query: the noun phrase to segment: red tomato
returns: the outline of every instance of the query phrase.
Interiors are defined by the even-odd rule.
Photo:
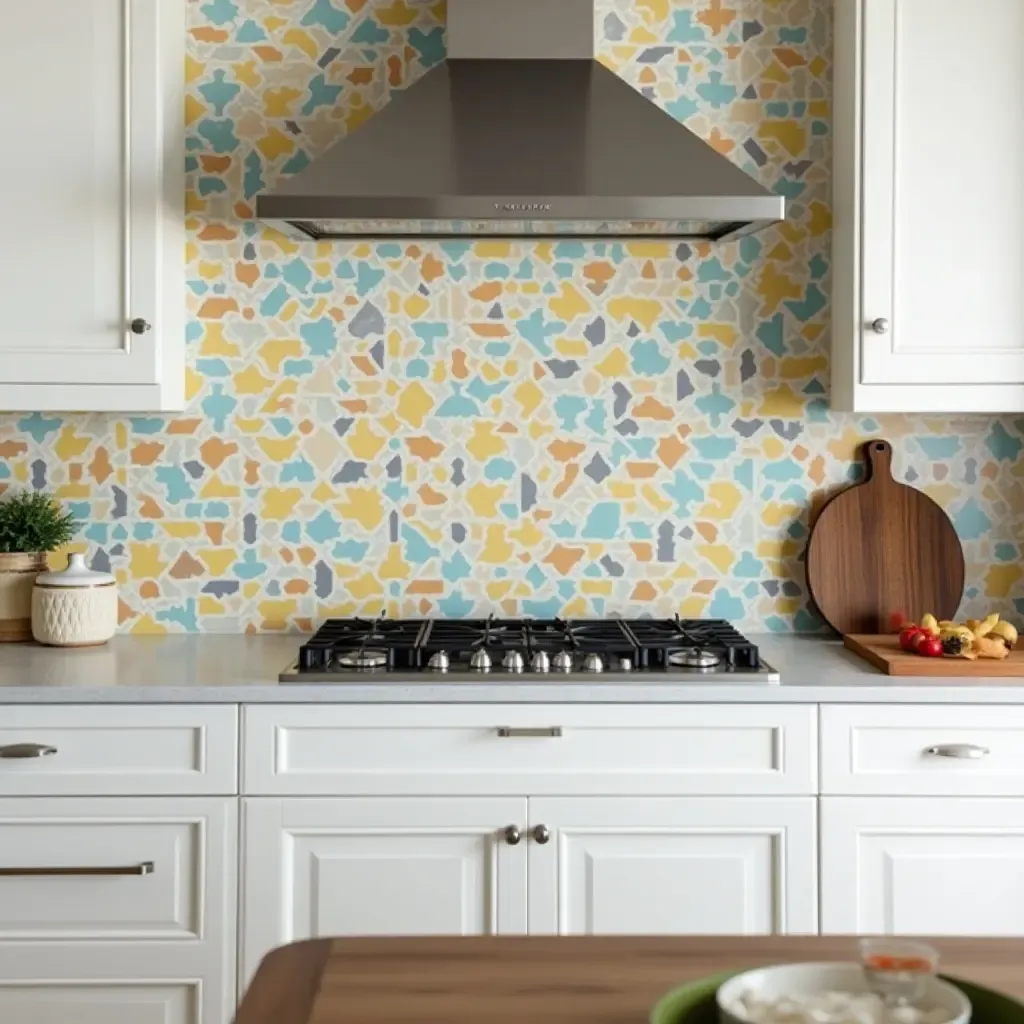
[[[909,652],[914,650],[914,642],[917,637],[925,635],[924,631],[918,626],[910,624],[904,627],[899,635],[899,644],[902,649]]]
[[[890,613],[889,618],[889,631],[892,633],[898,633],[908,625],[913,625],[908,623],[906,615],[900,611],[895,611]]]
[[[930,635],[926,635],[915,643],[915,648],[918,654],[927,657],[939,657],[943,656],[943,645],[941,639]]]

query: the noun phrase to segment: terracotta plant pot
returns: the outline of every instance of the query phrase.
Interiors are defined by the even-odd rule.
[[[33,640],[31,620],[33,585],[38,574],[47,570],[47,559],[45,553],[0,553],[0,642],[23,642]]]

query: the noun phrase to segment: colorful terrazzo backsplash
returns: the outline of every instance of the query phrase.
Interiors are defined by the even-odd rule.
[[[322,616],[381,612],[407,615],[676,613],[726,617],[748,630],[814,630],[821,626],[807,597],[802,559],[812,502],[849,475],[857,441],[877,434],[894,440],[901,476],[928,491],[950,512],[969,555],[967,610],[1024,608],[1020,544],[1024,514],[1024,420],[839,416],[828,412],[832,5],[822,0],[598,0],[602,59],[791,203],[791,223],[735,244],[716,247],[644,243],[291,245],[251,220],[253,195],[316,156],[445,55],[444,4],[409,0],[190,0],[187,67],[189,410],[179,417],[0,416],[0,482],[54,488],[88,524],[83,536],[96,566],[114,568],[122,587],[122,629],[139,632],[309,629]]]

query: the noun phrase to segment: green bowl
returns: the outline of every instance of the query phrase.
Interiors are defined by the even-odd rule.
[[[723,972],[674,989],[661,998],[650,1013],[650,1024],[719,1024],[716,996],[719,986],[738,972]],[[1024,1024],[1024,1004],[1012,998],[966,981],[943,975],[942,977],[962,990],[972,1004],[972,1024]]]
[[[672,990],[660,999],[650,1013],[650,1024],[718,1024],[718,1009],[716,999],[718,987],[738,972],[730,971],[710,976]]]
[[[978,985],[953,977],[942,975],[944,979],[962,990],[972,1004],[972,1024],[1024,1024],[1024,1005],[1018,1000]]]

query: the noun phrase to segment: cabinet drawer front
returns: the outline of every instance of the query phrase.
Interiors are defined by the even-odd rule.
[[[209,938],[206,917],[223,901],[209,898],[225,884],[225,855],[236,817],[234,801],[210,799],[187,800],[66,799],[0,800],[0,941],[119,941],[200,942]]]
[[[71,795],[172,795],[229,794],[237,793],[237,712],[234,706],[191,707],[181,706],[122,707],[94,706],[0,707],[0,796]]]
[[[580,706],[576,705],[343,707],[263,706],[244,709],[244,793],[258,795],[600,794],[777,794],[814,793],[816,784],[815,709],[796,706]]]
[[[80,1024],[197,1024],[197,986],[193,984],[165,982],[78,984],[47,980],[42,982],[0,984],[0,1020],[37,1024],[66,1024],[70,1021]]]
[[[1024,795],[1024,707],[943,705],[908,706],[834,705],[821,708],[822,793],[845,795]]]

